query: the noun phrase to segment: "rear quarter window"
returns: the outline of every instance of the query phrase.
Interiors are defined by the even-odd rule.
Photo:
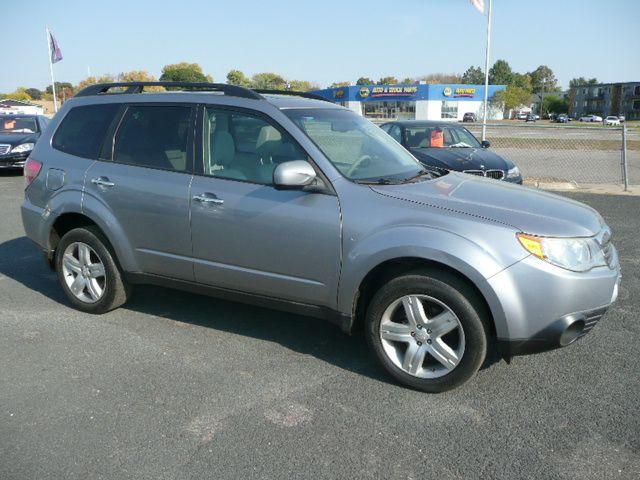
[[[96,159],[107,130],[119,108],[119,104],[102,104],[98,105],[79,106],[72,108],[63,119],[53,138],[52,143],[53,148],[69,154],[90,159]]]

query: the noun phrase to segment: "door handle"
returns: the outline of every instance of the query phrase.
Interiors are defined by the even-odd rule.
[[[107,177],[100,177],[96,178],[92,178],[91,183],[100,187],[114,187],[115,183],[110,181]]]
[[[207,204],[211,204],[220,205],[224,204],[224,200],[218,198],[215,194],[207,192],[202,194],[194,196],[193,199],[195,201]]]

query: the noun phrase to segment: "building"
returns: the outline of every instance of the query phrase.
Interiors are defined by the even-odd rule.
[[[23,101],[11,99],[0,100],[0,114],[27,114],[44,115],[44,109],[42,106],[33,104]]]
[[[468,112],[474,113],[481,119],[484,90],[484,85],[475,85],[455,84],[451,85],[417,84],[405,85],[374,85],[352,86],[325,89],[311,92],[352,110],[372,120],[403,119],[438,120],[448,120],[453,121],[462,120],[464,114]],[[488,118],[495,119],[503,119],[503,108],[490,105]],[[496,92],[507,88],[502,85],[489,85],[489,101],[493,98]]]
[[[628,82],[624,83],[614,83],[590,85],[585,85],[572,88],[569,95],[569,100],[570,114],[575,117],[579,117],[592,114],[598,115],[603,117],[611,115],[624,115],[626,119],[640,119],[640,82]]]

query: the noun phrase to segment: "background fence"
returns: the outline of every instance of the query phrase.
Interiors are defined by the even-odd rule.
[[[519,166],[526,181],[533,182],[572,182],[578,184],[610,184],[625,185],[623,159],[626,153],[626,177],[629,185],[640,185],[640,129],[620,127],[603,127],[539,125],[491,124],[487,126],[487,138],[491,143],[491,150],[512,160]],[[467,124],[466,127],[479,138],[481,137],[481,124]],[[626,152],[623,148],[623,139],[626,133]]]

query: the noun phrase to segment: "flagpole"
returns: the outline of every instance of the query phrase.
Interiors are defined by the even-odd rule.
[[[48,27],[45,27],[46,38],[48,47],[49,57],[50,72],[52,84],[52,89],[54,105],[54,110],[57,114],[58,109],[58,105],[57,101],[53,69],[52,57],[51,53],[51,41],[49,32]]]
[[[487,30],[486,56],[485,61],[485,85],[484,92],[483,113],[482,136],[482,141],[486,141],[486,127],[488,104],[489,71],[490,52],[491,40],[492,14],[492,4],[493,0],[489,0]]]

